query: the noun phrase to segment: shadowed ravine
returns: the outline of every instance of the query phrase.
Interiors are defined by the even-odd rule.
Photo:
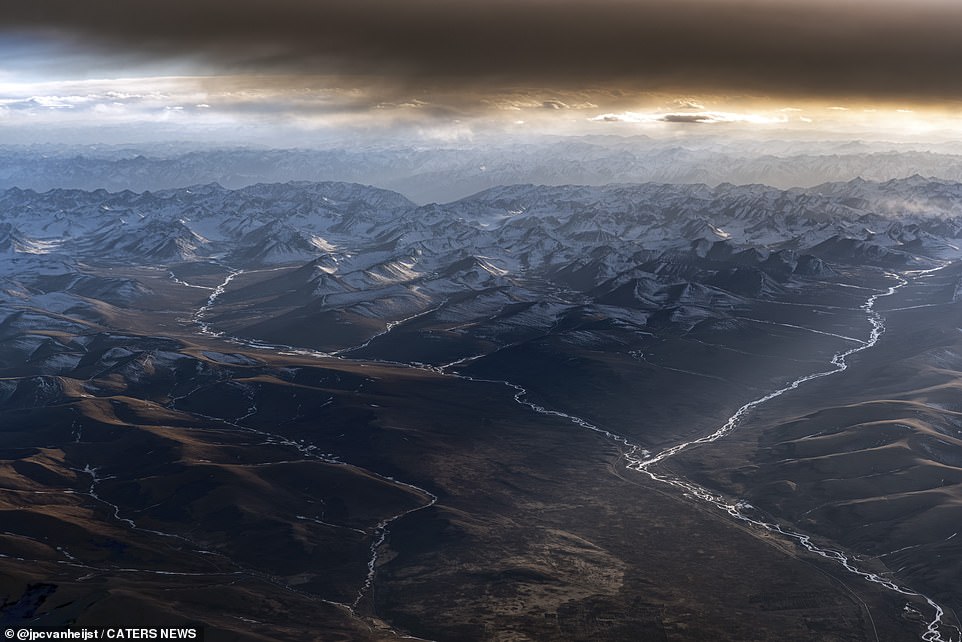
[[[835,334],[830,336],[858,342],[856,346],[834,354],[830,361],[831,369],[803,375],[780,388],[748,402],[739,407],[719,429],[707,435],[666,448],[654,454],[621,435],[599,427],[583,418],[557,410],[550,409],[529,400],[528,389],[507,380],[473,377],[452,370],[484,355],[462,359],[440,367],[375,359],[353,359],[344,355],[362,348],[406,322],[432,312],[435,308],[389,324],[384,330],[360,345],[341,349],[331,353],[235,337],[213,330],[204,319],[233,279],[243,274],[244,270],[231,269],[223,282],[213,289],[206,303],[194,313],[192,320],[204,335],[253,349],[271,350],[275,353],[319,358],[386,363],[414,369],[427,369],[440,374],[470,381],[501,384],[512,389],[517,403],[539,414],[559,418],[599,434],[622,447],[626,468],[646,475],[652,480],[682,491],[684,496],[709,505],[740,522],[779,536],[834,564],[848,573],[906,598],[906,608],[921,613],[918,609],[929,610],[930,615],[921,617],[925,623],[921,638],[927,642],[962,642],[962,631],[956,625],[943,621],[944,609],[931,598],[895,581],[861,568],[855,561],[856,556],[815,542],[811,536],[775,522],[746,501],[724,497],[700,485],[672,474],[657,472],[658,467],[683,451],[718,440],[733,432],[754,409],[811,381],[844,372],[849,367],[848,358],[875,346],[885,331],[884,318],[874,309],[878,299],[890,296],[910,282],[948,267],[948,263],[938,268],[887,275],[898,282],[886,290],[870,295],[861,306],[872,328],[865,341]],[[388,477],[379,476],[393,483],[416,491],[430,499],[427,503],[384,520],[377,526],[373,538],[367,576],[350,611],[356,616],[355,609],[374,587],[379,551],[387,538],[392,524],[406,516],[434,505],[438,497],[423,488]],[[174,281],[186,287],[199,287],[180,280],[171,275]]]

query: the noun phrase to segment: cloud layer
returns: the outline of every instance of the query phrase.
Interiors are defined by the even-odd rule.
[[[719,94],[746,93],[811,99],[841,97],[925,102],[962,99],[962,84],[957,71],[962,63],[962,4],[932,0],[922,2],[789,0],[486,0],[327,0],[318,3],[301,0],[83,0],[8,0],[0,17],[0,33],[19,37],[34,33],[133,62],[163,59],[200,65],[224,73],[272,73],[295,79],[300,74],[348,76],[364,86],[477,95],[536,89],[624,92],[681,91]]]

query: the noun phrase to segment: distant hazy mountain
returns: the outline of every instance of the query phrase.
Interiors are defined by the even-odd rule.
[[[232,189],[265,182],[337,180],[373,184],[399,191],[418,203],[450,201],[498,185],[525,183],[553,185],[577,184],[598,185],[627,182],[766,184],[784,188],[860,178],[881,181],[918,174],[951,180],[962,180],[962,154],[895,149],[859,143],[827,144],[817,147],[800,143],[745,144],[735,147],[719,144],[686,144],[642,138],[588,137],[568,140],[548,139],[515,144],[490,146],[455,144],[433,149],[411,145],[346,147],[317,150],[228,149],[195,151],[182,147],[106,148],[0,148],[0,188],[17,187],[42,191],[59,188],[153,191],[214,182]]]

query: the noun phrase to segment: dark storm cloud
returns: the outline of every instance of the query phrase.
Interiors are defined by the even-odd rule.
[[[793,0],[603,0],[582,3],[571,0],[242,0],[4,0],[0,28],[18,34],[34,29],[135,60],[165,57],[203,61],[225,71],[353,76],[362,82],[477,95],[530,88],[621,90],[629,92],[668,90],[817,97],[851,96],[930,100],[962,97],[962,78],[957,71],[962,62],[962,5],[934,0],[898,3],[893,0],[836,2]]]

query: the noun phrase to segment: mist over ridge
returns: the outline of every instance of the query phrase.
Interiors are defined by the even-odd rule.
[[[540,137],[515,143],[481,141],[426,145],[405,141],[292,149],[220,146],[212,148],[198,144],[74,145],[6,146],[0,159],[0,186],[39,190],[63,188],[151,191],[212,182],[235,189],[257,183],[334,180],[363,183],[398,191],[418,203],[452,201],[494,186],[527,183],[551,185],[661,182],[679,184],[763,184],[782,189],[857,179],[881,181],[919,175],[948,180],[962,180],[962,155],[950,144],[938,146],[876,143],[860,141],[746,141],[739,144],[724,140],[662,140],[643,137],[590,136],[582,137]]]

